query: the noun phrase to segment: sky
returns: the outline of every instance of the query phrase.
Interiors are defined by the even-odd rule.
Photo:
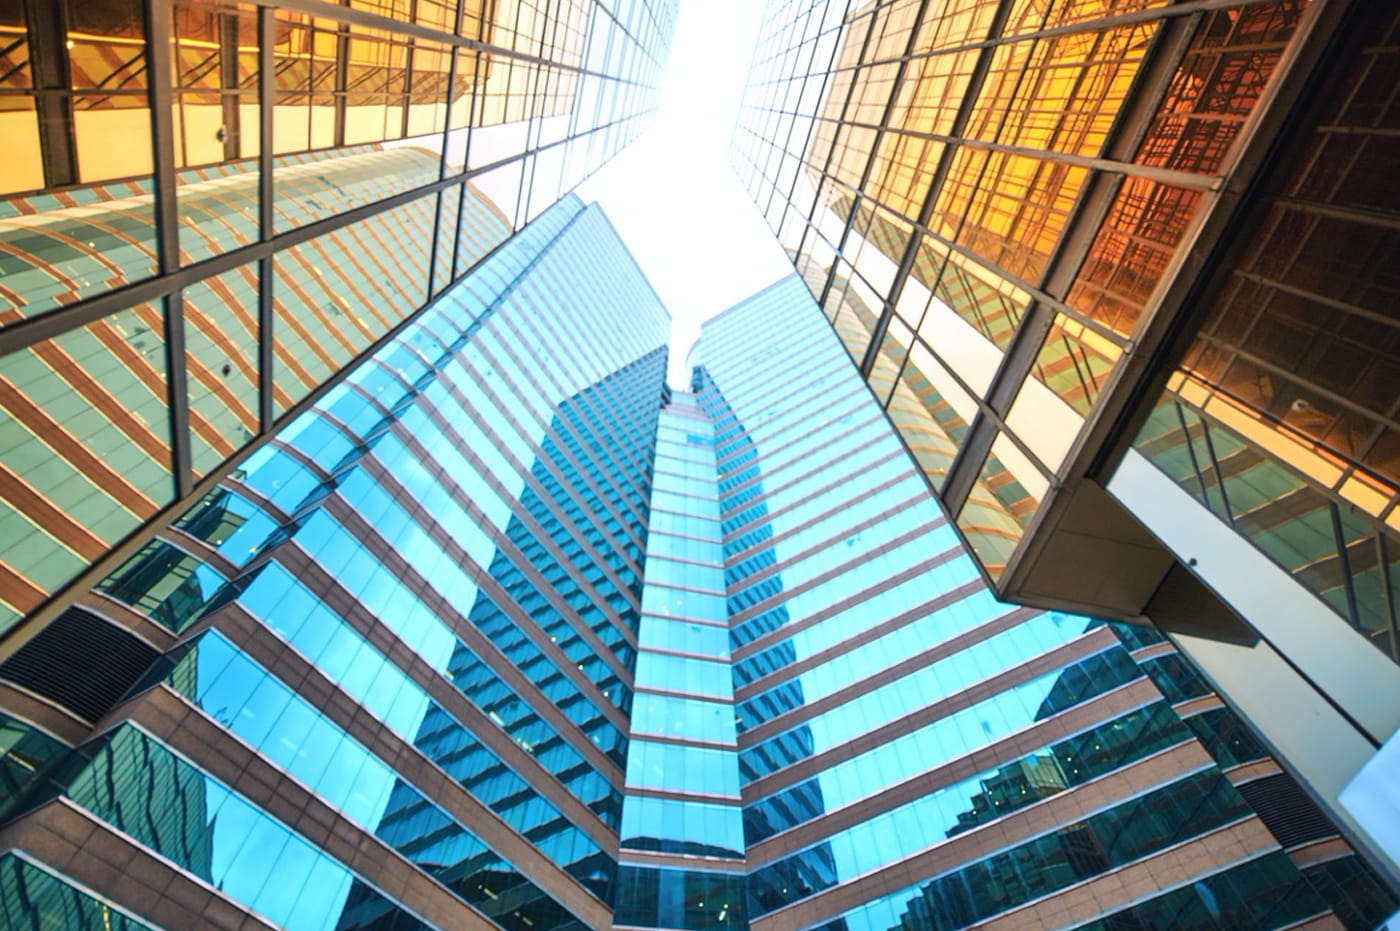
[[[728,163],[728,150],[763,5],[755,0],[682,0],[655,127],[576,189],[583,201],[598,201],[673,317],[669,380],[673,387],[687,388],[690,374],[684,359],[703,322],[792,272],[792,266]]]

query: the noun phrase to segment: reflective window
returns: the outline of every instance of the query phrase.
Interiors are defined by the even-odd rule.
[[[247,500],[227,489],[217,488],[202,499],[173,525],[210,545],[236,565],[243,565],[271,535],[277,528],[275,522]]]
[[[51,928],[69,931],[155,931],[152,927],[74,885],[60,875],[10,851],[0,857],[0,929],[7,931],[29,931],[36,928]]]
[[[218,572],[197,558],[174,546],[156,539],[98,584],[98,590],[143,612],[160,624],[177,633],[196,618],[210,602],[225,580]]]
[[[717,702],[642,692],[638,692],[634,699],[631,723],[633,737],[663,736],[673,738],[685,738],[712,743],[734,744],[736,740],[733,705],[726,702]]]
[[[744,857],[744,844],[741,811],[737,806],[709,804],[693,801],[681,801],[633,795],[626,799],[620,836],[622,845],[629,848],[683,854],[740,858]]]
[[[1142,672],[1121,647],[1114,647],[1065,668],[1042,675],[824,769],[820,774],[745,807],[745,832],[751,844],[826,812],[835,810],[992,743],[1013,732],[1142,676]],[[800,748],[811,737],[800,728],[789,733],[790,745]],[[745,779],[755,778],[752,770],[744,771]]]
[[[1213,770],[1183,779],[946,874],[932,881],[892,894],[844,916],[851,931],[870,931],[900,925],[898,915],[916,907],[920,915],[918,927],[927,931],[951,931],[1099,874],[1250,815],[1250,811],[1231,784]]]
[[[452,891],[509,927],[526,917],[536,924],[558,908],[509,864],[381,761],[216,633],[204,634],[166,675],[164,680],[335,808],[443,881]],[[530,790],[534,805],[505,805],[502,810],[511,826],[557,857],[561,866],[581,879],[590,879],[601,850],[576,829],[559,836],[559,813]],[[490,882],[497,894],[511,888],[513,912],[508,915],[497,907],[498,897],[481,894],[481,887]],[[440,712],[431,732],[441,741],[445,715]],[[458,727],[469,748],[477,744]]]
[[[754,871],[750,877],[751,900],[756,913],[766,913],[854,877],[941,843],[949,838],[1090,781],[1188,738],[1187,732],[1166,704],[1159,703],[1133,712],[991,770],[957,782],[836,833],[814,847]]]
[[[615,924],[648,928],[681,929],[688,931],[739,931],[747,926],[744,904],[744,879],[742,874],[690,871],[631,866],[623,866],[619,872],[619,895],[614,918]]]
[[[355,928],[359,923],[347,916],[379,913],[413,929],[421,925],[334,860],[266,814],[128,723],[120,727],[95,751],[90,763],[73,778],[65,793],[80,806],[267,919],[291,931]]]
[[[734,765],[732,751],[633,739],[627,762],[627,785],[695,794],[735,797],[739,795],[738,772]]]
[[[69,752],[68,746],[29,723],[0,712],[0,817],[7,816],[9,807],[21,799],[23,793],[45,775],[49,768]]]

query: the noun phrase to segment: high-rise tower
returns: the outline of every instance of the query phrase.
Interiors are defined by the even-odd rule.
[[[8,153],[0,174],[0,651],[10,652],[147,540],[155,523],[168,520],[214,486],[235,458],[258,446],[496,246],[636,137],[649,122],[673,24],[675,0],[527,2],[408,0],[258,4],[208,0],[25,0],[0,10],[0,122]]]
[[[568,197],[530,224],[288,426],[88,594],[1,664],[5,731],[4,928],[50,923],[95,929],[113,909],[162,927],[409,928],[605,928],[611,917],[651,462],[665,371],[666,313],[599,210]]]
[[[1397,18],[1385,5],[1328,0],[1225,3],[1001,2],[789,3],[769,3],[733,156],[741,174],[997,594],[1013,602],[1157,624],[1246,716],[1314,796],[1400,879],[1400,836],[1379,813],[1394,806],[1393,753],[1376,754],[1400,726],[1396,552],[1400,552],[1395,404],[1400,381],[1392,287],[1397,209],[1392,184]]]
[[[4,925],[340,928],[658,929],[957,928],[973,924],[1162,927],[1165,915],[1202,927],[1366,926],[1395,902],[1324,817],[1165,640],[1073,615],[1013,607],[995,600],[800,280],[792,276],[707,324],[690,393],[664,388],[666,313],[599,210],[569,196],[527,226],[0,666],[5,753],[0,869]]]

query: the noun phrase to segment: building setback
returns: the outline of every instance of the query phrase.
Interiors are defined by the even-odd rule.
[[[1069,927],[1184,928],[1369,927],[1393,910],[1395,899],[1262,745],[1164,637],[1145,629],[1005,604],[992,595],[889,424],[795,276],[704,324],[693,396],[658,444],[656,489],[685,461],[689,496],[653,497],[652,527],[711,498],[721,525],[747,910],[736,917],[732,857],[665,866],[686,879],[687,903],[640,885],[619,903],[616,923],[664,927],[751,927],[759,931]],[[639,666],[634,722],[654,691],[695,691],[722,647],[698,614],[669,643],[668,685],[645,686]],[[709,770],[666,768],[648,785],[686,799],[720,794],[728,763],[717,753]],[[692,700],[667,719],[668,739],[727,741],[702,702]],[[647,595],[656,575],[669,575],[692,607],[710,571],[701,532],[684,571],[647,569]],[[716,465],[711,492],[700,483],[711,441]],[[693,426],[692,405],[712,423],[712,432]],[[694,822],[717,832],[718,817],[710,816]]]
[[[732,160],[998,597],[1021,604],[1157,625],[1395,885],[1400,882],[1400,834],[1393,825],[1400,681],[1396,572],[1400,525],[1396,399],[1400,394],[1393,274],[1396,13],[1383,5],[1331,0],[1248,0],[1238,3],[841,2],[767,4]]]
[[[689,392],[665,387],[667,314],[601,211],[564,192],[644,127],[673,19],[673,3],[250,4],[24,4],[7,15],[2,118],[17,151],[0,176],[0,407],[0,928],[575,929],[1371,928],[1396,909],[1391,839],[1366,819],[1395,791],[1385,776],[1396,679],[1390,557],[1385,320],[1365,282],[1388,239],[1333,284],[1320,278],[1389,216],[1367,178],[1386,137],[1390,97],[1378,95],[1394,14],[1332,0],[1181,3],[1168,7],[909,2],[771,6],[739,147],[743,170],[801,271],[706,324]],[[1313,345],[1355,349],[1348,396],[1317,357],[1287,363],[1273,337],[1315,304],[1339,315]],[[1332,250],[1326,269],[1271,257],[1308,242]],[[1334,139],[1365,137],[1341,162]]]

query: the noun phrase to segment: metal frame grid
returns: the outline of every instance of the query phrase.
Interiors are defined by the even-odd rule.
[[[1013,594],[1032,537],[1080,480],[1109,471],[1143,401],[1167,377],[1164,351],[1191,312],[1190,291],[1229,240],[1224,237],[1346,7],[1342,2],[1200,0],[1165,6],[1131,3],[1030,4],[1013,0],[972,0],[930,8],[913,0],[812,4],[774,0],[768,8],[732,153],[736,169],[844,340],[916,457],[925,461],[930,443],[957,451],[925,474],[998,592]],[[965,325],[987,342],[988,352],[954,331]],[[948,434],[949,412],[965,427]]]
[[[34,117],[46,188],[0,201],[0,369],[6,453],[0,460],[0,518],[19,531],[0,553],[0,603],[5,653],[138,547],[154,528],[215,484],[235,463],[328,390],[344,370],[371,354],[500,242],[635,138],[649,123],[675,15],[673,0],[645,0],[613,9],[597,0],[344,0],[287,0],[271,6],[223,0],[135,0],[102,5],[140,26],[139,39],[106,42],[66,21],[99,8],[29,1],[25,24],[0,24],[0,94],[19,118]],[[104,111],[124,129],[147,124],[149,174],[114,178],[131,159],[107,169],[81,135],[93,131],[75,107],[84,83],[111,88],[132,106]],[[68,497],[46,486],[49,462],[80,475],[84,490]],[[191,126],[214,113],[218,143],[201,142],[206,160],[191,161]],[[29,577],[24,549],[45,538],[59,558]],[[238,413],[215,426],[191,400],[192,389],[213,408]],[[109,64],[104,76],[73,64],[79,55]],[[90,519],[83,508],[99,498],[106,510]],[[146,384],[122,394],[135,371]],[[72,417],[52,400],[78,403]]]

